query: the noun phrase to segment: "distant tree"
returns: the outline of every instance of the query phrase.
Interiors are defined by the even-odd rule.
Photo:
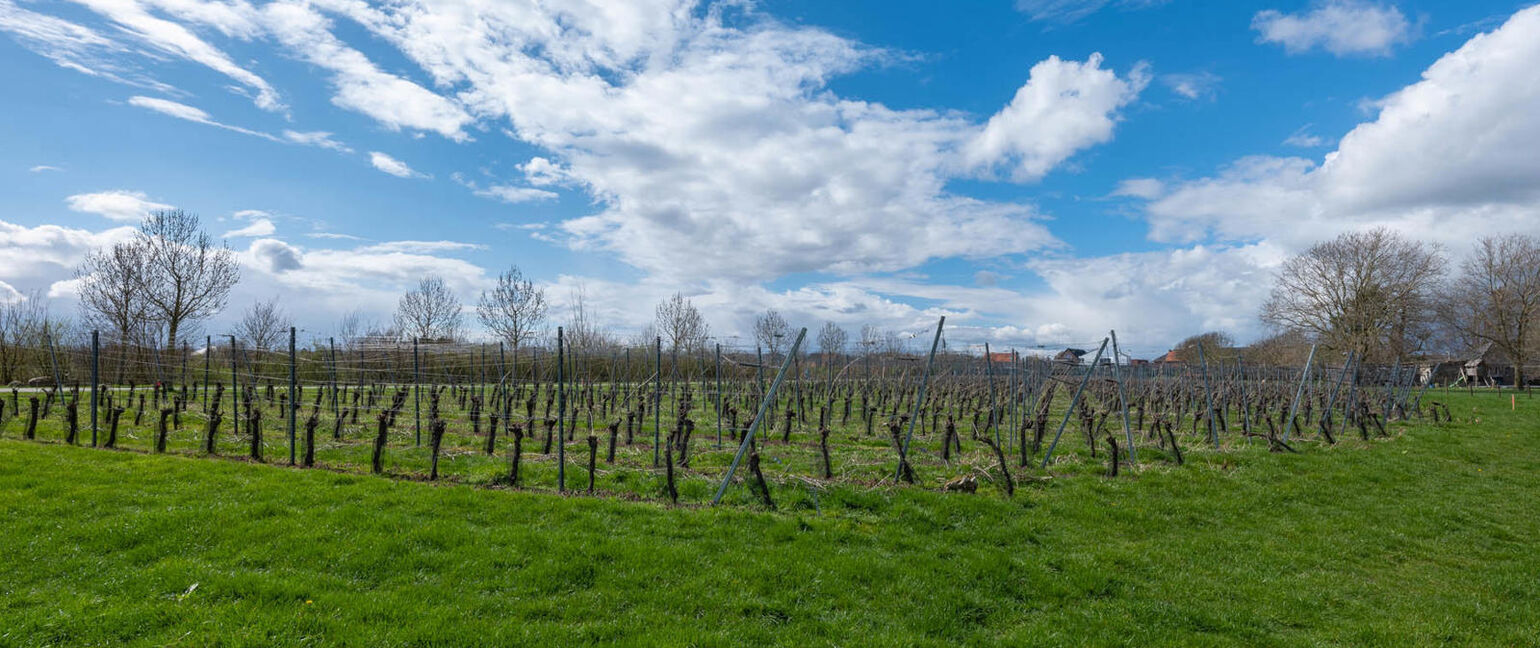
[[[116,243],[109,247],[90,252],[75,270],[79,303],[85,322],[107,331],[108,340],[125,344],[142,340],[151,322],[147,285],[148,261],[147,248],[135,240]]]
[[[1222,360],[1233,360],[1236,354],[1233,350],[1235,343],[1233,338],[1227,333],[1220,331],[1212,331],[1191,336],[1183,340],[1173,349],[1182,362],[1188,364],[1196,364],[1200,362],[1199,344],[1202,346],[1202,354],[1210,363]]]
[[[543,290],[525,277],[517,266],[512,266],[500,275],[494,288],[483,290],[477,305],[477,316],[483,326],[508,343],[516,353],[522,344],[534,338],[537,329],[546,316],[547,306]]]
[[[1356,351],[1362,359],[1384,361],[1403,358],[1419,349],[1432,331],[1432,302],[1446,263],[1438,250],[1382,229],[1346,233],[1330,241],[1319,243],[1285,262],[1276,279],[1270,299],[1262,306],[1261,319],[1278,330],[1293,330],[1307,333],[1327,346],[1342,351]]]
[[[821,328],[818,335],[819,349],[825,356],[826,362],[830,356],[836,356],[843,353],[849,335],[832,321],[828,321]]]
[[[871,324],[867,324],[862,326],[860,333],[860,346],[863,354],[870,354],[879,352],[883,337],[881,330],[877,327]]]
[[[689,299],[684,298],[682,293],[676,293],[671,297],[658,304],[655,311],[657,328],[668,343],[672,353],[689,353],[703,349],[709,334],[709,327],[700,312]]]
[[[292,320],[279,305],[276,297],[268,300],[256,302],[246,309],[235,327],[236,334],[253,350],[274,350],[287,340],[288,329],[292,326]]]
[[[785,343],[790,327],[783,317],[773,308],[755,318],[753,326],[754,339],[768,352],[772,360],[777,356]]]
[[[398,334],[420,340],[452,340],[458,337],[462,322],[461,304],[442,278],[430,275],[421,279],[417,288],[407,292],[400,298],[395,316],[395,324]]]
[[[586,296],[586,287],[579,282],[569,293],[568,308],[568,321],[563,334],[565,344],[569,350],[581,353],[592,353],[614,346],[615,341],[611,332],[599,324],[590,310]]]
[[[1293,367],[1302,366],[1307,360],[1311,343],[1310,339],[1305,333],[1295,330],[1286,330],[1254,342],[1244,349],[1244,360],[1248,366],[1286,366]]]
[[[1445,289],[1439,303],[1440,320],[1470,344],[1489,342],[1509,358],[1515,385],[1524,385],[1524,366],[1536,355],[1540,326],[1540,239],[1529,235],[1512,234],[1482,238],[1460,265],[1460,272]]]
[[[181,210],[162,210],[151,213],[140,226],[134,243],[144,248],[145,270],[140,278],[152,318],[166,327],[165,349],[176,349],[185,328],[218,313],[225,305],[231,290],[240,279],[239,263],[234,252],[224,244],[216,245],[208,234],[202,230],[197,215]]]
[[[34,363],[30,362],[44,344],[44,336],[48,329],[49,316],[46,302],[41,293],[35,291],[29,295],[20,295],[8,300],[0,299],[0,384],[32,377],[20,375],[24,368]]]

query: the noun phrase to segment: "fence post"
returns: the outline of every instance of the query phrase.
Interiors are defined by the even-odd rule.
[[[239,438],[240,418],[240,401],[238,377],[236,339],[234,335],[230,335],[231,344],[230,349],[231,374],[232,420],[232,431],[235,436]]]
[[[52,340],[51,334],[45,330],[45,342],[47,343],[52,369],[54,375],[56,386],[55,394],[57,399],[62,402],[64,395],[62,388],[62,383]],[[51,408],[51,400],[49,400],[50,408],[44,410],[43,417],[46,418]]]
[[[1317,346],[1316,344],[1312,344],[1311,350],[1307,358],[1307,361],[1302,371],[1296,392],[1291,405],[1288,418],[1284,423],[1283,440],[1286,443],[1289,439],[1291,430],[1294,426],[1295,418],[1299,401],[1302,395],[1303,390],[1310,373]]]
[[[1199,351],[1205,396],[1206,406],[1205,418],[1212,443],[1217,451],[1220,447],[1217,436],[1217,427],[1213,419],[1214,411],[1212,395],[1204,345],[1200,342],[1197,346]]]
[[[721,368],[721,346],[719,342],[715,346],[715,367],[716,401],[717,436],[716,445],[719,451],[722,447],[722,403]]]
[[[91,393],[90,403],[91,413],[92,447],[97,447],[98,409],[99,369],[99,331],[93,329],[92,334]]]
[[[773,381],[768,394],[761,401],[755,417],[745,434],[738,450],[712,501],[713,506],[719,503],[734,475],[745,453],[750,446],[756,431],[763,419],[771,400],[778,389],[790,364],[790,359],[796,352],[805,337],[807,328],[801,328],[792,348],[792,353],[788,355]]]
[[[1136,463],[1135,444],[1128,413],[1126,388],[1122,380],[1119,365],[1121,358],[1119,351],[1115,330],[1110,330],[1109,335],[1114,354],[1113,359],[1113,375],[1118,387],[1120,405],[1130,464]],[[1117,457],[1113,457],[1115,463]]]
[[[1061,437],[1087,384],[1108,344],[1108,339],[1104,338],[1074,395],[1067,411],[1039,467],[1046,468]]]
[[[206,336],[206,345],[204,350],[205,368],[204,366],[203,397],[204,410],[206,415],[210,412],[209,390],[210,374],[210,366],[212,351],[212,335]]]
[[[328,341],[330,349],[329,359],[330,377],[330,384],[332,407],[334,419],[338,416],[339,411],[338,407],[339,401],[336,377],[336,356],[335,341],[333,337],[329,337]]]
[[[896,480],[901,478],[904,464],[907,460],[913,430],[919,416],[918,410],[922,406],[926,393],[935,355],[944,326],[946,316],[941,316],[938,321],[931,348],[929,352],[922,380],[906,431],[901,450],[900,464],[896,470]]]
[[[420,395],[420,375],[419,344],[418,337],[413,337],[413,383],[414,405],[414,422],[415,444],[420,446],[421,438]]]
[[[558,326],[557,392],[558,418],[557,440],[558,452],[558,492],[565,492],[565,445],[566,441],[565,432],[565,363],[564,332],[563,327]]]
[[[294,465],[296,457],[296,413],[298,406],[296,362],[296,328],[292,326],[289,329],[289,384],[286,416],[289,447],[289,453],[290,465]]]
[[[661,418],[660,414],[662,395],[660,390],[662,377],[661,368],[661,336],[656,336],[655,341],[655,376],[653,384],[653,409],[655,422],[654,429],[654,458],[653,467],[658,467],[661,462],[661,445],[660,440]]]

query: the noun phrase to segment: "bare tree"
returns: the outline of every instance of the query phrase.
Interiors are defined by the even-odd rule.
[[[564,341],[568,348],[578,353],[590,353],[613,346],[615,342],[611,333],[598,324],[594,319],[590,311],[586,297],[586,287],[579,282],[569,293],[568,310],[568,322],[564,332]]]
[[[148,267],[147,248],[138,241],[126,241],[89,253],[74,272],[80,307],[87,322],[116,336],[115,341],[119,343],[138,341],[146,334],[151,318],[146,286]]]
[[[1432,299],[1446,264],[1437,249],[1401,237],[1386,228],[1347,233],[1329,241],[1319,243],[1283,264],[1269,300],[1263,306],[1260,319],[1280,330],[1297,330],[1311,335],[1327,346],[1342,351],[1357,350],[1359,357],[1374,360],[1400,359],[1417,350],[1432,331]]]
[[[286,339],[288,330],[292,324],[292,320],[278,304],[278,299],[275,297],[266,301],[260,301],[253,304],[246,309],[235,327],[236,334],[254,350],[274,350]]]
[[[496,285],[491,289],[482,291],[476,310],[479,321],[489,330],[510,344],[516,354],[521,345],[535,336],[536,329],[545,318],[547,308],[544,291],[525,278],[517,266],[513,266],[498,276]]]
[[[1439,303],[1440,320],[1469,343],[1488,342],[1507,356],[1512,366],[1514,386],[1524,385],[1524,367],[1534,355],[1540,338],[1535,332],[1540,323],[1540,239],[1530,235],[1511,234],[1482,238],[1461,265],[1461,273],[1451,281]]]
[[[784,318],[775,309],[769,309],[764,313],[758,316],[753,323],[753,333],[756,341],[769,352],[772,362],[779,353],[790,328]]]
[[[848,337],[846,332],[832,321],[828,321],[821,328],[818,334],[818,340],[820,351],[824,354],[826,362],[829,357],[843,353]]]
[[[1276,367],[1283,366],[1295,367],[1303,365],[1307,361],[1311,344],[1309,336],[1299,330],[1286,330],[1254,342],[1245,348],[1244,358],[1247,365]]]
[[[43,338],[48,329],[48,311],[46,302],[41,293],[34,292],[29,295],[23,295],[8,301],[0,301],[0,383],[6,383],[31,377],[22,375],[23,370],[34,366],[36,351],[44,346]]]
[[[860,330],[860,337],[858,343],[860,349],[860,353],[864,356],[878,353],[880,350],[881,339],[882,335],[880,329],[874,325],[868,324],[864,324]]]
[[[394,320],[398,334],[421,340],[453,340],[459,335],[462,320],[461,305],[443,278],[431,275],[421,279],[416,289],[408,291],[400,298]]]
[[[709,336],[709,328],[702,315],[689,299],[683,298],[682,293],[675,293],[672,297],[660,303],[656,308],[656,323],[663,336],[669,343],[672,352],[693,352],[704,348],[706,340]]]
[[[1222,360],[1233,360],[1236,354],[1233,349],[1235,343],[1233,337],[1223,331],[1210,331],[1188,337],[1179,343],[1174,349],[1179,359],[1186,364],[1196,364],[1205,359],[1211,362]],[[1199,344],[1202,344],[1202,357],[1200,358]]]
[[[176,349],[185,326],[216,314],[223,309],[231,289],[239,281],[240,269],[235,253],[224,244],[215,245],[211,237],[201,229],[198,216],[183,210],[160,210],[150,214],[140,226],[135,242],[145,249],[146,260],[143,285],[152,317],[166,326],[166,349]]]

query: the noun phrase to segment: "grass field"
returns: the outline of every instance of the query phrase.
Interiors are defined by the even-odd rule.
[[[1260,443],[1193,455],[1183,467],[1153,459],[1113,480],[1076,463],[1005,498],[993,490],[971,496],[843,483],[773,513],[742,506],[715,508],[540,494],[171,455],[160,456],[21,441],[11,426],[0,443],[0,646],[153,645],[836,645],[1540,645],[1540,428],[1540,403],[1521,396],[1513,412],[1506,393],[1450,394],[1455,424],[1391,425],[1392,438],[1365,442],[1347,434],[1336,447],[1301,441],[1298,455],[1268,453]]]

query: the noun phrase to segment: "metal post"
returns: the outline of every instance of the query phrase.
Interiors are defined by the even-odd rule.
[[[1214,421],[1214,410],[1205,349],[1200,341],[1197,346],[1199,350],[1206,404],[1205,418],[1212,443],[1217,451],[1220,447],[1217,435],[1217,427]]]
[[[566,441],[565,432],[565,383],[564,338],[563,327],[558,326],[557,392],[558,416],[557,444],[558,448],[558,492],[565,492],[565,445]]]
[[[655,422],[654,431],[654,467],[658,467],[661,462],[661,446],[660,439],[661,419],[660,415],[661,403],[661,394],[660,390],[662,378],[661,367],[661,336],[657,336],[655,340],[655,376],[653,384],[653,398],[654,404],[653,409]]]
[[[1046,468],[1069,420],[1086,386],[1109,342],[1108,338],[1104,338],[1074,395],[1067,411],[1039,467]]]
[[[291,326],[289,332],[289,380],[288,399],[286,417],[289,446],[290,464],[294,465],[296,461],[296,412],[298,408],[297,398],[296,349],[296,328]]]
[[[212,351],[212,335],[207,335],[204,353],[205,365],[204,369],[203,400],[205,415],[209,414],[211,405],[209,399],[210,366]]]
[[[90,403],[91,413],[92,447],[97,447],[98,407],[99,373],[99,331],[93,329],[92,334],[91,393]]]
[[[990,414],[988,420],[988,424],[994,433],[995,441],[998,446],[1001,443],[998,426],[996,422],[997,403],[991,350],[988,342],[985,342],[986,364],[987,380],[990,392]],[[917,410],[916,415],[919,415]]]
[[[421,443],[420,378],[419,344],[418,338],[413,337],[413,384],[414,406],[414,419],[415,443],[419,447]]]
[[[62,403],[64,396],[61,379],[51,334],[45,330],[45,341],[47,344],[51,363],[56,385],[56,389],[55,394],[58,400]],[[46,410],[44,414],[46,416],[48,412]]]
[[[908,424],[902,446],[901,459],[907,459],[913,430],[918,418],[918,410],[922,406],[928,386],[928,382],[933,365],[936,351],[944,328],[945,316],[941,316],[938,322],[929,353],[914,407]],[[902,460],[896,471],[896,479],[901,478],[903,467]]]
[[[787,370],[790,365],[790,355],[786,358],[773,381],[766,399],[762,400],[755,417],[752,421],[729,467],[728,471],[720,485],[712,501],[713,506],[719,503],[734,475],[745,453],[752,443],[755,434],[765,415],[770,401],[781,384]],[[793,356],[805,337],[807,328],[801,328],[792,348]]]
[[[336,374],[336,356],[335,341],[333,337],[328,337],[328,343],[330,350],[329,358],[331,401],[334,419],[339,415],[338,403],[339,399],[338,394]]]
[[[1299,400],[1300,400],[1305,385],[1310,373],[1317,345],[1313,343],[1305,365],[1302,371],[1295,395],[1292,402],[1287,420],[1284,422],[1283,437],[1283,441],[1287,442],[1290,436],[1291,429],[1293,428]]]
[[[1119,352],[1115,330],[1110,330],[1109,335],[1114,354],[1113,359],[1113,376],[1118,388],[1119,399],[1130,465],[1136,462],[1135,445],[1128,413],[1126,391],[1125,385],[1121,378],[1120,364],[1121,356]]]
[[[717,436],[716,445],[718,450],[722,448],[722,413],[723,408],[722,399],[721,372],[721,352],[720,343],[715,344],[715,366],[716,400]]]
[[[233,433],[238,437],[240,424],[239,389],[237,370],[236,339],[234,335],[230,335],[231,342],[230,353],[231,370],[232,422]]]
[[[1333,414],[1333,410],[1336,398],[1340,390],[1342,384],[1345,382],[1354,361],[1356,350],[1351,350],[1345,362],[1342,374],[1334,387],[1330,397],[1323,413],[1323,418],[1329,421]]]

